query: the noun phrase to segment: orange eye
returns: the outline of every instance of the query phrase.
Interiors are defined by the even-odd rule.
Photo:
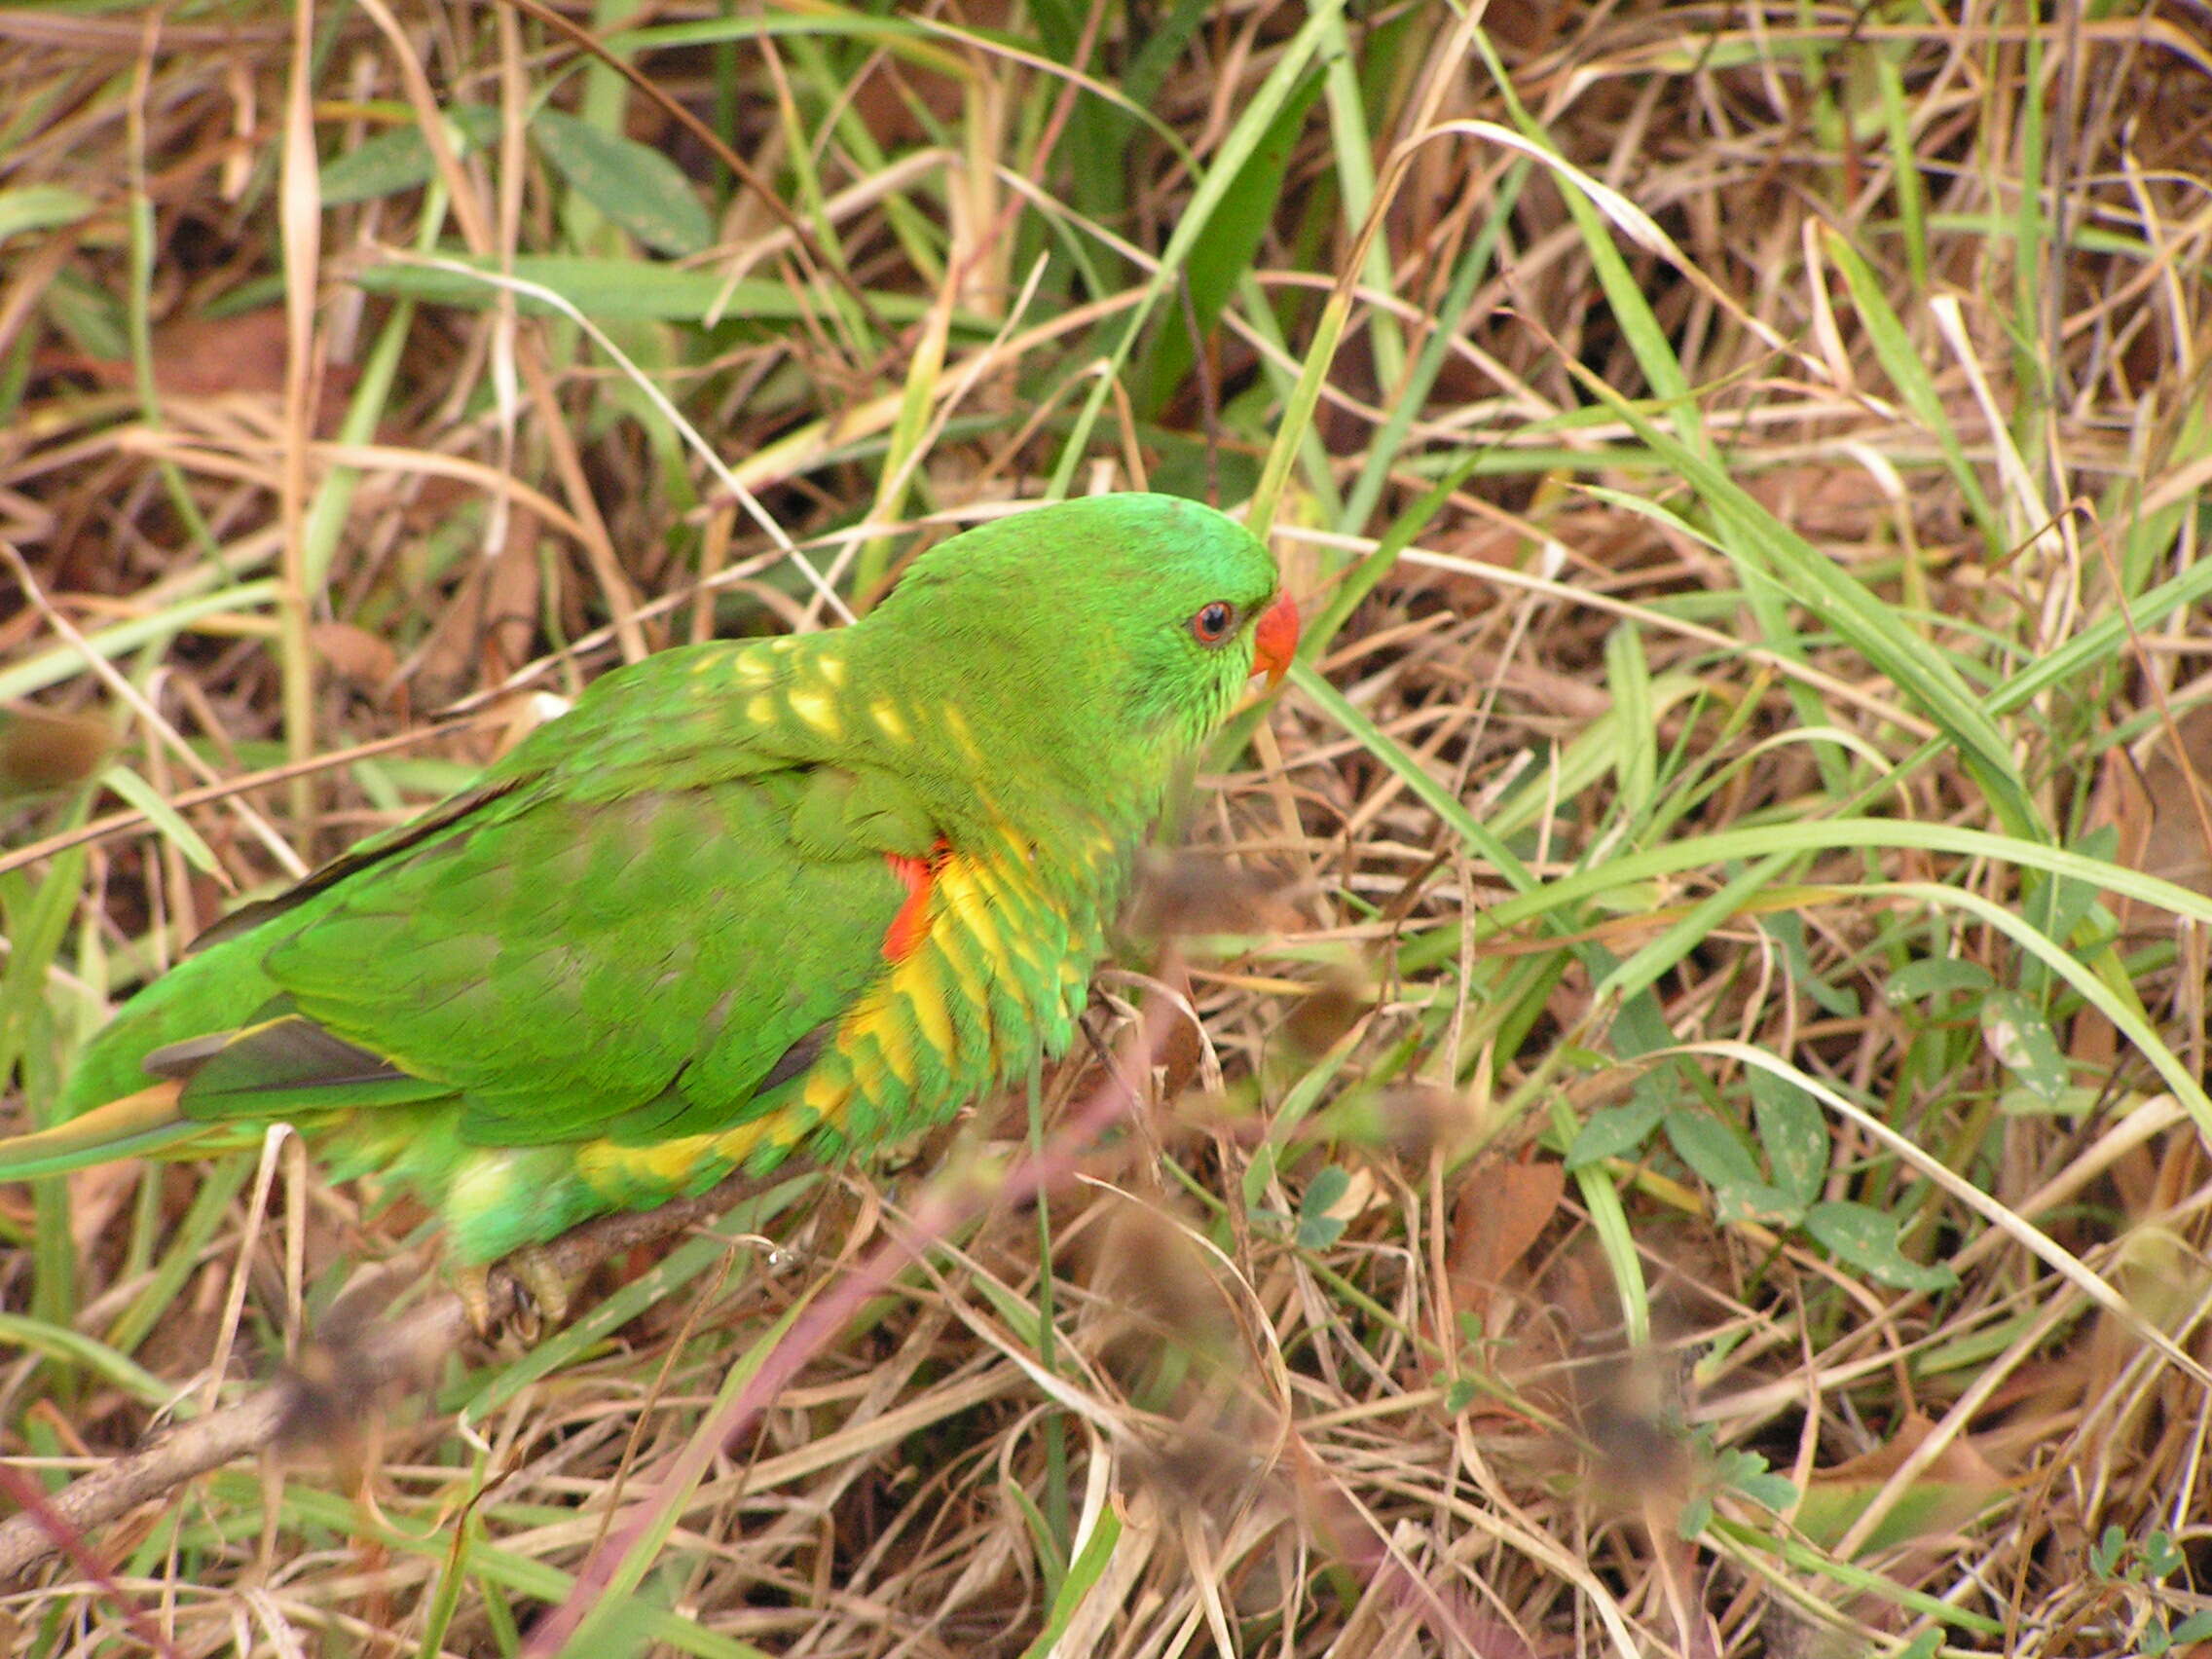
[[[1227,602],[1217,601],[1205,605],[1192,616],[1189,626],[1194,638],[1203,645],[1214,645],[1223,643],[1234,630],[1237,615],[1235,608]]]

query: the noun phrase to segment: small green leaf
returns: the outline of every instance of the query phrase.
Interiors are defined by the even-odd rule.
[[[718,274],[636,259],[568,255],[534,255],[513,258],[510,273],[516,278],[558,294],[583,314],[603,322],[660,321],[703,325],[710,314],[726,319],[788,322],[815,314],[824,303],[783,282],[758,279],[729,280]],[[396,263],[366,268],[352,277],[366,291],[478,309],[493,306],[500,292],[486,262],[459,252],[445,252],[451,268]],[[897,326],[922,319],[929,302],[925,296],[871,291],[868,302],[882,319]],[[990,329],[973,317],[956,314],[952,327],[965,339],[987,338]],[[518,312],[542,315],[554,309],[526,295],[516,298]]]
[[[1327,1212],[1349,1191],[1350,1179],[1348,1172],[1331,1164],[1318,1171],[1309,1184],[1301,1201],[1296,1240],[1301,1249],[1322,1250],[1335,1242],[1345,1230],[1346,1221]]]
[[[2083,1118],[2096,1110],[2105,1097],[2104,1090],[2097,1087],[2070,1086],[2060,1090],[2056,1097],[2046,1097],[2033,1088],[2022,1087],[2002,1090],[1999,1096],[1999,1110],[2008,1117]]]
[[[2069,1070],[2057,1040],[2038,1004],[2023,992],[2008,988],[1992,991],[1982,1004],[1981,1018],[1984,1040],[1992,1054],[2020,1080],[2025,1087],[2046,1101],[2055,1103],[2063,1094],[2069,1083]]]
[[[1997,984],[1991,974],[1977,963],[1946,957],[1926,957],[1907,964],[1891,975],[1884,988],[1884,999],[1893,1006],[1929,997],[1959,993],[1985,994]]]
[[[1743,1476],[1731,1484],[1734,1490],[1750,1500],[1776,1514],[1786,1514],[1798,1499],[1798,1488],[1786,1476],[1772,1472]]]
[[[1897,1241],[1898,1224],[1895,1218],[1862,1203],[1829,1201],[1812,1205],[1804,1217],[1804,1229],[1842,1264],[1865,1272],[1881,1282],[1901,1289],[1930,1292],[1951,1288],[1958,1280],[1949,1268],[1917,1264],[1902,1256]]]
[[[1787,1477],[1773,1472],[1765,1456],[1745,1449],[1733,1448],[1723,1452],[1714,1459],[1714,1472],[1716,1483],[1778,1514],[1786,1513],[1798,1498],[1797,1487]]]
[[[418,126],[409,125],[376,134],[331,160],[319,172],[316,189],[322,205],[331,206],[379,198],[423,186],[434,172],[434,161]],[[500,116],[496,107],[458,103],[442,110],[455,134],[456,149],[461,152],[493,142],[500,129]]]
[[[91,215],[97,205],[93,199],[80,192],[62,186],[37,185],[0,191],[0,242],[13,236],[77,223]]]
[[[1652,1099],[1596,1111],[1582,1125],[1564,1161],[1570,1171],[1614,1157],[1630,1156],[1641,1150],[1666,1110],[1662,1101]]]
[[[1766,1155],[1774,1183],[1792,1197],[1798,1206],[1810,1203],[1817,1195],[1831,1159],[1831,1141],[1825,1115],[1813,1097],[1795,1083],[1754,1067],[1748,1072],[1759,1142]]]
[[[1301,1216],[1295,1240],[1299,1248],[1309,1251],[1321,1251],[1334,1244],[1345,1229],[1344,1220],[1324,1214]]]
[[[1766,1182],[1738,1133],[1708,1112],[1686,1110],[1669,1113],[1666,1124],[1668,1137],[1675,1150],[1713,1190],[1715,1219],[1724,1225],[1752,1220],[1795,1221],[1803,1206],[1791,1194]]]
[[[1785,912],[1763,919],[1759,926],[1779,946],[1784,967],[1791,982],[1825,1013],[1837,1018],[1855,1018],[1862,1013],[1858,996],[1850,987],[1834,984],[1817,969],[1806,944],[1803,921],[1795,912]]]
[[[688,178],[667,156],[649,146],[558,111],[545,108],[532,122],[532,134],[545,157],[578,194],[643,244],[657,252],[679,257],[700,252],[713,241],[714,225]]]
[[[1342,1199],[1350,1187],[1349,1173],[1342,1167],[1330,1165],[1319,1170],[1308,1185],[1301,1207],[1308,1212],[1329,1209]]]
[[[1677,1534],[1685,1540],[1694,1540],[1703,1534],[1713,1519],[1714,1507],[1710,1494],[1694,1494],[1683,1506],[1677,1520]]]

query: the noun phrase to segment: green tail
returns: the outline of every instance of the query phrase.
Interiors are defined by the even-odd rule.
[[[0,1141],[0,1179],[18,1180],[60,1174],[119,1158],[150,1155],[204,1135],[207,1126],[180,1117],[176,1107],[177,1087],[170,1083],[147,1088],[108,1103],[47,1130]]]

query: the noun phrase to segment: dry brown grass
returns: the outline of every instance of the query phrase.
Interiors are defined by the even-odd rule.
[[[228,1466],[96,1528],[0,1600],[8,1653],[511,1654],[583,1574],[581,1652],[845,1654],[2123,1655],[2207,1641],[2205,928],[2203,669],[2212,50],[2191,7],[1857,11],[1630,4],[1446,10],[1209,8],[1124,117],[1051,70],[1069,45],[1026,13],[987,3],[867,33],[842,13],[766,5],[789,31],[612,46],[760,182],[532,5],[447,8],[356,6],[0,13],[0,535],[21,553],[0,619],[5,1115],[23,1122],[105,1007],[223,908],[448,790],[543,713],[531,699],[666,643],[826,620],[800,558],[863,605],[917,540],[1007,498],[1151,481],[1268,506],[1319,654],[1198,792],[1188,837],[1243,877],[1166,867],[1153,918],[1198,934],[1147,977],[1108,975],[1100,1029],[1146,1059],[1129,1009],[1171,1007],[1143,1101],[1045,1200],[944,1221],[949,1170],[1022,1163],[1027,1106],[998,1102],[892,1167],[810,1173],[685,1238],[611,1260],[569,1331],[448,1354],[394,1411],[321,1422],[320,1458]],[[406,1210],[241,1158],[198,1167],[119,1166],[0,1195],[0,1452],[50,1491],[333,1341],[331,1306],[350,1270],[404,1253]],[[712,326],[640,315],[645,254],[596,203],[540,104],[672,156],[714,217],[689,268],[750,285]],[[726,1450],[713,1437],[792,1314],[899,1237],[915,1249]],[[422,265],[454,252],[626,261],[634,280],[575,289],[595,331]],[[1282,65],[1340,65],[1284,132],[1279,198],[1258,161],[1197,240],[1198,182],[1260,138]],[[348,154],[412,131],[431,180],[340,201]],[[1129,86],[1159,7],[1088,14],[1105,83]],[[1088,1057],[1048,1079],[1047,1120],[1100,1087]],[[612,1560],[637,1499],[665,1503],[672,1529]],[[716,19],[721,7],[665,5],[641,27]],[[487,109],[463,152],[435,110]]]

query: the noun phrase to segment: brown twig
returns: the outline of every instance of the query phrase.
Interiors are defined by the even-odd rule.
[[[292,1419],[301,1397],[298,1384],[288,1380],[266,1384],[236,1404],[175,1428],[146,1446],[84,1475],[48,1501],[45,1513],[22,1513],[0,1523],[0,1585],[7,1585],[62,1549],[75,1553],[76,1533],[100,1526],[239,1457],[270,1451]],[[712,1219],[758,1189],[758,1179],[740,1173],[699,1196],[644,1212],[608,1216],[574,1229],[542,1251],[556,1272],[572,1281],[614,1255]],[[447,1351],[472,1336],[469,1308],[460,1293],[446,1288],[404,1314],[369,1332],[354,1350],[349,1385],[366,1392],[407,1380],[422,1353]],[[496,1272],[487,1288],[486,1317],[497,1322],[514,1314],[523,1294],[511,1276]]]

